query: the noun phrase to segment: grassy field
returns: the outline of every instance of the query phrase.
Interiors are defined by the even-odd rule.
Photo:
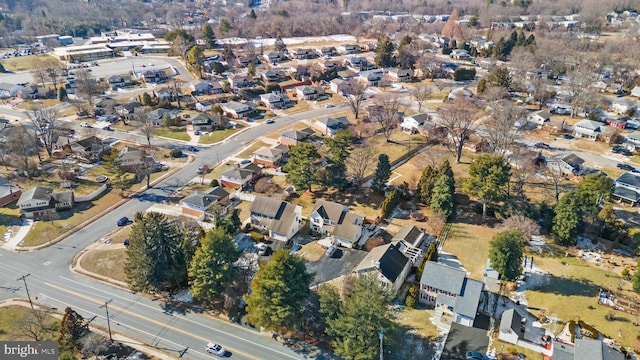
[[[543,355],[527,348],[526,348],[508,343],[498,340],[496,335],[494,338],[494,346],[498,353],[515,355],[516,354],[522,354],[526,360],[541,360],[545,357]]]
[[[498,231],[497,229],[493,229],[486,226],[475,225],[463,223],[453,223],[449,235],[445,241],[443,250],[456,256],[465,268],[465,269],[471,273],[471,278],[482,280],[488,256],[489,248],[489,242]]]
[[[326,252],[326,249],[320,245],[317,241],[313,241],[305,245],[304,244],[297,254],[302,257],[306,260],[310,262],[315,262],[319,260],[323,257]]]
[[[346,205],[354,212],[369,219],[374,219],[380,215],[379,205],[385,199],[382,195],[369,192],[360,192],[356,193],[342,192],[332,188],[328,189],[324,188],[320,189],[314,187],[314,193],[307,192],[292,195],[289,201],[297,205],[302,206],[302,216],[306,217],[309,216],[317,199],[322,199],[335,202]]]
[[[541,310],[533,311],[536,315],[558,316],[563,322],[580,319],[594,326],[608,337],[613,338],[629,348],[637,348],[636,336],[640,334],[640,328],[631,324],[638,320],[632,316],[605,306],[598,305],[597,298],[599,290],[606,288],[616,289],[620,286],[625,294],[630,294],[630,283],[622,280],[617,274],[600,268],[580,259],[573,257],[535,257],[536,266],[550,273],[548,284],[536,290],[530,290],[525,293],[530,308]],[[611,312],[615,313],[616,321],[606,320],[606,315]]]
[[[250,158],[253,153],[254,152],[259,149],[263,147],[268,147],[268,144],[262,141],[258,140],[241,152],[235,155],[235,157],[239,158],[246,159]]]
[[[38,59],[56,58],[48,55],[30,55],[28,56],[13,57],[1,60],[0,62],[4,67],[6,71],[14,72],[17,71],[30,70],[34,68],[35,61]]]
[[[80,263],[81,267],[88,271],[126,283],[127,279],[124,270],[124,266],[126,262],[125,246],[119,246],[113,245],[113,248],[109,248],[93,249],[87,252],[82,258]]]
[[[227,138],[239,130],[239,129],[235,128],[237,129],[232,129],[218,130],[208,134],[209,135],[204,135],[200,137],[199,142],[199,143],[204,144],[212,144],[223,140]]]
[[[384,350],[390,350],[389,355],[384,358],[401,360],[408,359],[431,359],[434,354],[432,344],[440,335],[436,327],[432,323],[430,319],[431,313],[425,310],[413,309],[400,309],[395,320],[396,327],[387,335],[391,339],[391,344]]]
[[[0,307],[0,341],[4,341],[33,340],[33,337],[28,336],[23,329],[19,328],[22,321],[28,319],[31,310],[30,308],[17,305],[10,305],[12,306]],[[56,340],[59,334],[60,321],[51,316],[47,316],[47,320],[48,330],[43,334],[43,338],[40,340]]]
[[[192,139],[183,127],[169,127],[167,128],[160,128],[154,129],[154,135],[156,136],[175,139],[185,141],[189,141]]]

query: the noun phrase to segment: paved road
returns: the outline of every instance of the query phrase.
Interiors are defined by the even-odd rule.
[[[75,274],[70,271],[69,264],[74,255],[112,230],[118,218],[142,211],[168,197],[171,193],[196,176],[197,167],[206,163],[210,164],[233,154],[246,144],[267,133],[300,120],[346,110],[337,106],[329,109],[319,109],[280,118],[273,124],[261,124],[250,128],[225,142],[204,149],[198,153],[195,161],[167,179],[55,245],[37,252],[25,253],[12,253],[0,249],[0,299],[27,296],[23,284],[15,280],[26,273],[32,274],[27,279],[30,295],[38,302],[61,310],[68,306],[77,310],[81,315],[106,328],[106,312],[99,307],[107,300],[114,300],[109,306],[112,330],[165,350],[177,356],[184,350],[183,359],[210,359],[203,351],[206,341],[217,341],[230,350],[234,359],[255,359],[276,360],[301,359],[305,356],[251,330],[191,312],[184,313],[167,311],[156,301]]]

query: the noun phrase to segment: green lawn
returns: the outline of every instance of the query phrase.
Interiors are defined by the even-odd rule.
[[[602,269],[575,257],[543,257],[535,256],[534,264],[549,273],[549,283],[539,289],[526,291],[525,295],[531,308],[541,310],[533,312],[537,315],[544,314],[548,316],[557,316],[564,322],[580,319],[592,325],[607,336],[616,340],[626,347],[637,348],[636,336],[640,335],[640,328],[631,324],[638,321],[635,317],[598,304],[597,298],[599,290],[603,288],[610,288],[615,290],[620,286],[627,295],[631,295],[630,283],[624,281],[615,273]],[[604,316],[613,311],[617,319],[613,321],[607,320]],[[560,332],[560,325],[556,330]]]
[[[257,150],[263,147],[268,147],[268,144],[262,141],[258,140],[250,145],[248,148],[241,152],[235,155],[236,157],[241,158],[248,158]]]
[[[154,135],[156,136],[170,138],[178,140],[186,141],[190,141],[191,138],[186,131],[185,127],[166,127],[161,128],[154,129]]]
[[[124,267],[126,262],[126,258],[125,248],[122,246],[115,246],[112,248],[92,249],[83,256],[80,264],[83,269],[121,282],[127,282],[127,278],[124,271]]]
[[[0,341],[4,341],[33,340],[33,337],[28,336],[25,331],[20,329],[20,325],[23,320],[27,320],[30,313],[31,309],[27,307],[18,305],[12,305],[8,306],[0,307]],[[44,332],[42,340],[56,340],[59,334],[60,321],[51,316],[47,316],[47,331]]]
[[[4,66],[5,70],[14,72],[17,71],[30,70],[34,68],[35,59],[56,58],[48,55],[30,55],[28,56],[14,57],[6,59],[1,60],[0,63]]]
[[[443,250],[456,256],[460,261],[465,269],[471,273],[471,278],[482,280],[488,256],[489,248],[489,243],[498,230],[484,226],[461,223],[453,223],[449,235],[445,241]]]
[[[226,129],[224,130],[217,130],[206,135],[201,136],[199,140],[199,143],[204,144],[211,144],[216,143],[225,139],[232,135],[240,129]]]

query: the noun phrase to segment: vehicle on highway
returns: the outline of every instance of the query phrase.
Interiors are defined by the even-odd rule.
[[[611,152],[615,153],[619,153],[623,151],[624,149],[625,148],[619,145],[617,145],[615,146],[611,149]]]
[[[331,103],[330,103],[326,105],[325,104],[325,108],[331,108],[335,107],[335,105]]]
[[[117,222],[117,226],[125,226],[129,224],[129,219],[126,217],[121,217]]]
[[[564,139],[568,139],[569,140],[574,139],[574,136],[570,134],[564,134],[563,137]]]
[[[87,122],[81,122],[80,125],[82,127],[89,128],[93,127]]]
[[[276,122],[272,119],[269,119],[264,123],[268,124],[272,124]]]
[[[551,147],[550,145],[543,142],[539,142],[533,145],[537,148],[541,148],[548,149]]]
[[[478,352],[466,352],[466,359],[469,360],[489,360],[489,358],[485,355],[482,354]]]
[[[187,146],[187,150],[193,152],[198,152],[199,150],[200,149],[195,146]]]
[[[209,342],[206,346],[206,351],[209,353],[219,356],[224,356],[226,353],[226,349],[225,349],[220,345],[215,343]]]

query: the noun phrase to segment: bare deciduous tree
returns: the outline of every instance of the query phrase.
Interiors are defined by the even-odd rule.
[[[143,108],[138,108],[141,110],[136,109],[136,121],[138,124],[138,128],[142,134],[146,137],[149,146],[151,145],[150,140],[154,132],[156,126],[153,119],[149,116],[147,111]]]
[[[33,66],[30,72],[33,78],[40,81],[40,83],[43,87],[45,86],[45,82],[47,75],[44,65],[42,61],[34,61]]]
[[[360,146],[355,146],[346,160],[346,165],[349,172],[353,177],[353,182],[356,187],[359,188],[364,177],[367,171],[372,167],[376,157],[375,149],[370,146],[362,145]]]
[[[436,77],[438,77],[442,71],[443,62],[433,53],[424,52],[418,59],[417,62],[417,67],[422,73],[424,78],[430,78],[433,82]]]
[[[583,110],[593,95],[589,87],[593,81],[592,73],[583,69],[578,69],[567,74],[567,79],[566,83],[567,87],[567,91],[571,105],[571,116],[575,118],[580,110]]]
[[[105,351],[109,349],[109,345],[105,337],[99,334],[92,332],[91,331],[81,339],[81,344],[82,348],[81,350],[82,354],[88,358],[94,357]]]
[[[52,157],[53,148],[53,144],[59,134],[59,130],[57,128],[58,119],[54,110],[50,108],[43,108],[27,113],[29,120],[33,124],[36,137],[42,142],[49,157]]]
[[[58,91],[58,81],[61,75],[62,67],[59,61],[51,57],[43,58],[42,65],[43,69],[45,73],[46,78],[53,84],[55,90]]]
[[[52,334],[58,329],[48,316],[47,312],[36,309],[35,310],[31,310],[21,319],[18,322],[16,330],[18,336],[26,337],[35,341],[42,341],[47,334]]]
[[[465,142],[471,134],[477,122],[479,109],[475,101],[471,99],[462,98],[452,100],[440,109],[441,123],[447,130],[446,139],[443,139],[456,158],[456,162],[460,163],[462,152]]]
[[[360,110],[362,103],[366,98],[365,90],[367,86],[360,82],[355,79],[351,78],[347,83],[347,87],[345,91],[345,96],[354,115],[357,120],[359,117]]]
[[[419,84],[411,91],[411,95],[418,104],[418,111],[421,112],[422,107],[425,102],[429,99],[433,91],[431,87],[423,84]]]
[[[95,97],[103,92],[97,81],[91,75],[87,70],[81,69],[76,72],[76,81],[77,85],[76,94],[87,101],[89,106],[92,107]]]
[[[548,100],[549,100],[553,97],[554,93],[551,89],[549,82],[546,78],[542,77],[536,77],[530,81],[531,88],[530,93],[533,99],[533,101],[539,105],[539,109],[543,108]]]
[[[9,139],[8,146],[11,155],[19,165],[17,167],[20,173],[24,174],[30,179],[32,174],[30,163],[30,158],[39,151],[36,137],[27,130],[25,126],[19,126],[10,128],[8,136]]]
[[[513,144],[517,136],[516,122],[524,116],[524,110],[509,100],[500,100],[493,102],[489,108],[489,115],[487,119],[484,123],[485,128],[488,134],[488,139],[490,143],[491,150],[503,155]]]
[[[534,220],[523,215],[514,215],[504,220],[501,226],[502,229],[512,231],[519,231],[522,235],[522,241],[526,242],[530,241],[532,235],[539,235],[540,231],[540,227],[538,223]]]
[[[376,95],[375,102],[375,106],[372,106],[369,111],[369,118],[371,122],[376,123],[380,126],[380,130],[388,142],[393,131],[398,125],[402,119],[398,112],[399,106],[398,96],[387,93]]]

